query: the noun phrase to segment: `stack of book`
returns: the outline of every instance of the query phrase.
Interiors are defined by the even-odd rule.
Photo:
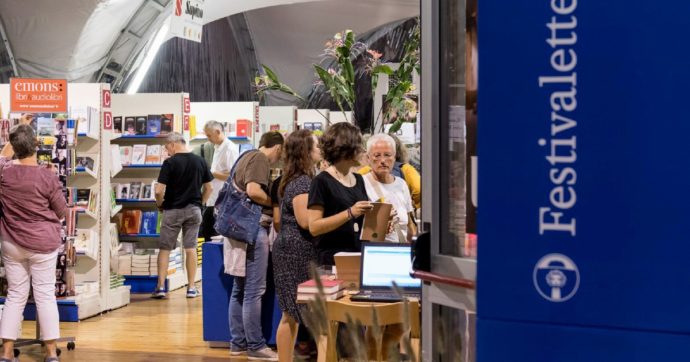
[[[136,249],[133,253],[123,254],[118,256],[118,274],[123,275],[150,276],[154,276],[158,275],[158,259],[159,249]],[[175,274],[178,270],[182,270],[183,266],[182,259],[182,253],[180,248],[176,248],[170,252],[169,263],[167,274],[170,275]]]
[[[110,289],[115,289],[119,287],[124,285],[125,278],[121,275],[113,273],[111,273],[110,276]]]
[[[202,247],[205,240],[203,237],[197,239],[197,265],[200,266],[202,265]]]
[[[320,279],[323,286],[323,298],[326,300],[336,300],[343,296],[345,291],[345,284],[342,280],[330,279],[324,276]],[[316,281],[314,279],[299,284],[297,300],[300,301],[307,301],[314,300],[319,293]]]
[[[171,251],[169,259],[168,275],[170,275],[174,274],[178,271],[179,271],[183,270],[183,266],[181,249],[179,248],[175,248],[177,249]]]

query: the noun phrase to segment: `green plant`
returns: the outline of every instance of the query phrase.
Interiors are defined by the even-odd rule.
[[[355,33],[349,29],[335,34],[333,38],[326,42],[324,52],[326,57],[335,60],[334,65],[327,69],[317,64],[313,65],[316,75],[340,110],[343,114],[347,109],[355,111],[356,95],[356,74],[353,62],[360,54],[365,58],[367,74],[371,75],[372,91],[374,97],[380,74],[389,75],[392,86],[386,95],[385,102],[388,106],[383,116],[385,123],[394,122],[389,132],[395,132],[401,127],[403,122],[416,122],[417,104],[412,94],[415,90],[413,82],[413,71],[420,72],[419,51],[420,37],[419,20],[412,30],[412,36],[404,44],[403,57],[397,69],[393,70],[391,66],[381,60],[382,54],[369,48],[366,44],[356,41]],[[307,101],[288,86],[280,81],[276,73],[270,67],[261,64],[265,74],[255,77],[255,87],[261,100],[266,91],[278,91],[292,96],[298,99],[303,105]],[[377,119],[381,116],[379,112]]]

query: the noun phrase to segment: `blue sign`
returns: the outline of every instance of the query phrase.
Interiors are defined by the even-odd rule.
[[[478,357],[482,360],[482,345],[495,347],[503,327],[500,321],[514,325],[573,326],[616,332],[617,337],[645,333],[690,335],[690,236],[690,116],[684,107],[690,97],[690,47],[683,45],[690,34],[690,2],[544,0],[516,1],[480,0],[479,7],[478,53],[479,59],[478,123],[479,191],[478,327],[480,335]]]

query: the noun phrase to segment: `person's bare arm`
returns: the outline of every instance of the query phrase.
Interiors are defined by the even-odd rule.
[[[280,218],[280,207],[277,205],[273,205],[273,225],[275,232],[280,232],[281,225]]]
[[[308,194],[304,193],[296,196],[293,199],[293,208],[295,217],[298,224],[302,229],[307,230],[309,229],[309,211],[307,207],[308,201]]]
[[[335,230],[350,220],[350,214],[351,212],[353,218],[358,218],[368,211],[372,210],[373,206],[369,201],[359,201],[350,208],[350,212],[345,210],[329,217],[324,217],[323,213],[325,209],[321,206],[313,206],[308,210],[309,222],[309,231],[314,236],[322,235]]]
[[[256,203],[263,206],[271,207],[272,205],[270,197],[263,189],[261,185],[255,182],[249,182],[246,187],[246,192],[250,199]]]
[[[205,205],[211,194],[213,190],[213,186],[209,181],[208,183],[204,183],[202,186],[202,205]]]
[[[230,174],[231,173],[226,173],[218,171],[214,172],[212,172],[213,177],[221,181],[225,181],[229,178]]]
[[[155,185],[155,195],[156,203],[159,209],[161,208],[164,201],[165,189],[166,191],[166,185],[159,182],[158,181]]]

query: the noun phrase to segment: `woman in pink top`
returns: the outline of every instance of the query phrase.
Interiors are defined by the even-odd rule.
[[[47,350],[46,362],[58,361],[56,341],[59,337],[59,318],[55,294],[57,252],[61,242],[61,223],[66,211],[66,202],[61,185],[55,173],[45,167],[39,167],[36,155],[37,139],[34,131],[28,124],[22,124],[12,128],[10,132],[10,144],[6,145],[0,154],[0,202],[3,214],[0,220],[0,233],[3,261],[9,288],[0,325],[0,336],[3,340],[3,349],[0,362],[15,361],[13,354],[14,346],[31,285],[40,323],[41,335]],[[12,160],[12,155],[16,155],[16,160]]]

